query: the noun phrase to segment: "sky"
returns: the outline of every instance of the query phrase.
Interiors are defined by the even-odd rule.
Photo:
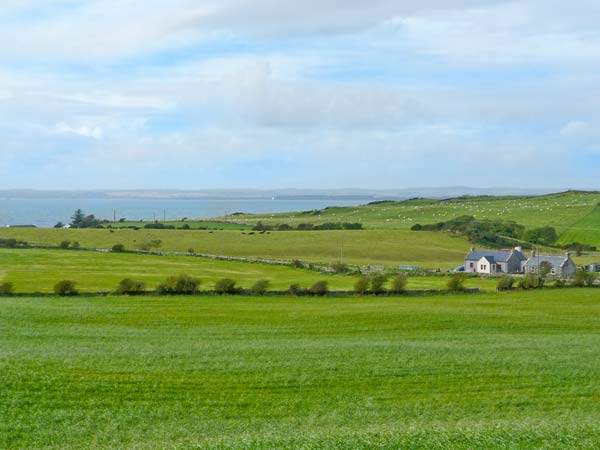
[[[600,188],[600,2],[591,0],[550,3],[546,0],[302,0],[1,0],[0,9],[0,188],[66,189],[253,188],[396,188],[452,186],[542,188]]]

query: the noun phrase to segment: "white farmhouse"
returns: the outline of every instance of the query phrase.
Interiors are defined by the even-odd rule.
[[[519,246],[509,250],[490,251],[486,250],[476,250],[473,246],[470,252],[465,258],[464,267],[466,273],[476,273],[493,275],[494,274],[518,273],[522,271],[522,266],[527,259]]]

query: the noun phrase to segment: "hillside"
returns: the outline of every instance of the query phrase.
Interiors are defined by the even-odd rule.
[[[470,215],[480,219],[492,219],[513,220],[529,228],[548,226],[555,227],[563,244],[577,241],[593,245],[600,246],[600,192],[569,191],[562,193],[538,196],[500,196],[460,197],[443,200],[425,199],[415,199],[404,201],[379,202],[357,207],[333,207],[318,211],[295,212],[291,213],[254,215],[237,215],[233,218],[236,222],[276,224],[285,223],[295,225],[302,223],[318,224],[328,222],[359,222],[367,229],[404,230],[409,229],[416,223],[425,224],[446,221],[464,215]]]

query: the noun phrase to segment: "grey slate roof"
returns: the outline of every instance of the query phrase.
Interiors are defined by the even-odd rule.
[[[556,256],[548,256],[540,255],[539,257],[536,255],[527,260],[525,266],[527,267],[536,266],[542,263],[542,262],[546,262],[550,263],[553,267],[558,268],[562,267],[562,266],[566,261],[566,257]]]
[[[513,251],[509,250],[505,251],[504,250],[496,251],[474,250],[467,255],[466,260],[470,260],[479,261],[482,257],[486,257],[490,262],[506,262],[510,256]],[[516,254],[520,261],[524,261],[527,259],[523,253],[514,249],[514,253]]]

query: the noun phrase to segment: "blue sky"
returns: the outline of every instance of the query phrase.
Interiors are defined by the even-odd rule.
[[[76,189],[109,188],[228,188],[336,187],[391,188],[467,185],[477,187],[599,188],[600,158],[600,30],[597,25],[600,5],[590,0],[577,0],[548,8],[548,1],[456,0],[306,0],[302,2],[230,0],[3,0],[0,4],[0,188]]]

